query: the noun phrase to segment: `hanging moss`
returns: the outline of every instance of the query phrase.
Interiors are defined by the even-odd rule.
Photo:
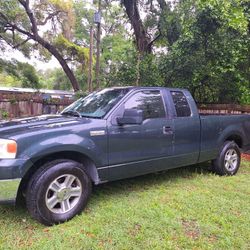
[[[72,42],[71,42],[67,39],[61,34],[56,38],[55,43],[55,44],[59,50],[64,51],[74,60],[78,61],[78,62],[87,66],[87,63],[89,59],[89,50],[88,48],[84,48]]]

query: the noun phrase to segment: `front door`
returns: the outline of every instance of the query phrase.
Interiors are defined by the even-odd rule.
[[[108,127],[109,138],[108,145],[109,151],[110,179],[116,179],[128,177],[156,171],[159,170],[166,169],[167,160],[173,153],[173,139],[174,135],[173,126],[173,121],[168,118],[162,96],[160,90],[140,90],[131,94],[113,115]],[[137,109],[143,111],[143,122],[139,125],[118,125],[115,118],[123,115],[124,109]]]

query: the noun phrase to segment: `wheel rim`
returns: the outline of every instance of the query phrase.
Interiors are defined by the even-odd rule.
[[[225,157],[225,159],[224,164],[226,169],[231,172],[235,170],[237,168],[238,162],[238,155],[236,151],[237,150],[231,149],[230,149],[226,152]]]
[[[82,185],[80,181],[76,176],[70,174],[66,174],[58,177],[52,181],[47,190],[45,198],[47,208],[52,212],[55,213],[60,214],[68,212],[74,208],[76,206],[80,199],[82,192]]]

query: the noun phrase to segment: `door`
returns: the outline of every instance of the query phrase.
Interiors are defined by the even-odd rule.
[[[118,109],[113,116],[108,126],[109,140],[108,144],[109,152],[109,157],[110,173],[111,179],[115,179],[124,178],[150,172],[152,172],[166,168],[166,159],[173,154],[173,121],[167,118],[164,102],[160,90],[142,90],[132,93],[127,99]],[[143,120],[142,124],[128,125],[118,125],[116,121],[116,117],[121,117],[125,109],[135,109],[143,111]]]
[[[170,94],[173,101],[174,110],[176,111],[176,115],[174,119],[174,128],[175,132],[174,145],[174,151],[173,153],[176,159],[175,163],[177,167],[182,166],[189,165],[197,163],[199,157],[200,147],[200,120],[198,112],[191,112],[190,104],[182,91],[170,91]]]

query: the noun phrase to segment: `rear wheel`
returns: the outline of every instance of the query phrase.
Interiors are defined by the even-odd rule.
[[[67,221],[83,210],[86,205],[91,192],[92,185],[88,176],[79,163],[69,160],[57,160],[44,165],[35,173],[29,182],[26,195],[26,202],[28,210],[33,217],[45,225],[51,225]]]
[[[213,171],[218,174],[221,175],[235,175],[237,172],[240,166],[241,157],[240,150],[238,146],[235,142],[231,141],[226,141],[223,145],[220,152],[218,157],[212,162],[213,166]]]

